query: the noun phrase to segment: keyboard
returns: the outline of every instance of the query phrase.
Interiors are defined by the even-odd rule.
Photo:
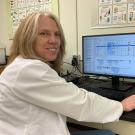
[[[111,89],[107,89],[99,87],[97,87],[101,84],[99,83],[104,83],[102,81],[98,80],[87,80],[86,82],[86,80],[82,83],[78,82],[80,83],[74,83],[79,87],[85,89],[90,92],[93,92],[100,95],[104,97],[108,97],[107,98],[119,101],[122,101],[125,97],[125,93],[122,91],[116,91]]]
[[[107,98],[119,101],[122,101],[124,98],[124,93],[122,92],[112,90],[108,89],[99,88],[95,88],[87,85],[88,86],[82,86],[79,88],[83,88],[90,92],[93,92],[100,95],[104,97],[108,97]]]

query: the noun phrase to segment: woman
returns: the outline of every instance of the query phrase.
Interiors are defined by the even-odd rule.
[[[99,123],[111,122],[119,119],[123,111],[132,111],[135,107],[135,95],[129,97],[121,102],[114,101],[103,97],[91,92],[87,92],[86,90],[79,88],[75,85],[67,82],[57,74],[60,72],[62,60],[65,53],[65,41],[63,32],[61,26],[55,16],[49,13],[36,12],[31,14],[23,20],[18,29],[14,37],[8,66],[5,69],[2,73],[0,77],[0,120],[1,122],[0,127],[0,131],[1,135],[70,135],[66,123],[66,116],[70,117],[79,121],[94,122],[101,122]],[[113,133],[108,130],[94,133],[93,134],[91,131],[87,132],[91,135],[102,134],[113,135]]]

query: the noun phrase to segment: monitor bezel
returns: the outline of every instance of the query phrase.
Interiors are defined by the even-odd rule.
[[[109,77],[113,77],[111,78],[115,77],[124,78],[135,79],[135,76],[128,76],[124,75],[122,76],[120,75],[106,74],[97,73],[87,72],[84,71],[84,38],[87,37],[93,37],[97,36],[95,37],[108,36],[123,35],[135,35],[135,33],[114,33],[112,34],[102,34],[90,35],[86,35],[82,36],[82,70],[83,74],[90,75],[100,76]]]

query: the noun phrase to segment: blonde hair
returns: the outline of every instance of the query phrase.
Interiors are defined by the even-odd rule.
[[[60,32],[60,41],[61,39],[60,49],[59,53],[55,61],[50,62],[51,67],[59,73],[61,68],[62,61],[65,53],[65,39],[63,31],[61,25],[55,16],[55,15],[52,14],[47,12],[35,12],[29,15],[24,19],[22,21],[17,30],[13,39],[13,41],[10,52],[9,63],[10,63],[19,55],[20,55],[24,58],[29,59],[39,59],[45,62],[45,60],[44,60],[36,54],[33,48],[34,42],[38,34],[38,29],[39,21],[42,16],[47,16],[56,22],[57,25]]]

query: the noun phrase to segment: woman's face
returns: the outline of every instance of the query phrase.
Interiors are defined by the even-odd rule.
[[[56,59],[60,49],[60,32],[57,25],[55,21],[50,18],[46,16],[44,16],[40,18],[38,30],[38,35],[35,42],[34,49],[37,55],[43,58],[46,62],[53,61]]]

